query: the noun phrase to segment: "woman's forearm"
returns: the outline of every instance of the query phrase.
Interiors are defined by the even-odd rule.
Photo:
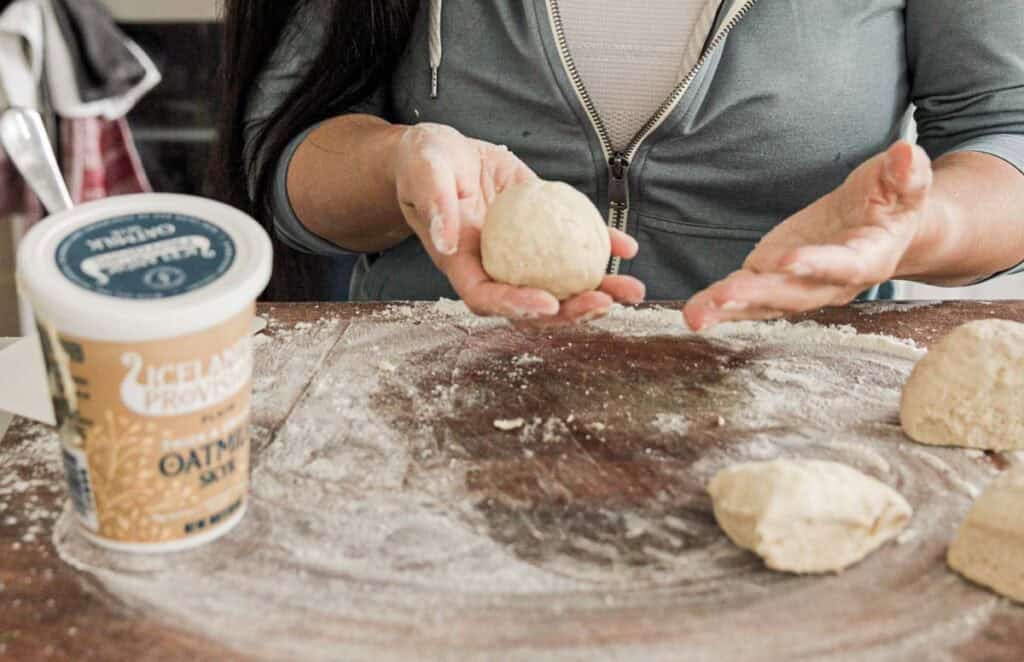
[[[337,117],[324,122],[307,137],[298,148],[289,167],[287,183],[289,199],[297,216],[310,231],[346,249],[361,252],[378,252],[394,246],[412,234],[402,215],[397,198],[394,176],[394,159],[397,146],[405,127],[394,125],[374,116],[355,114]]]
[[[1013,267],[1024,260],[1024,177],[1017,169],[998,157],[976,152],[957,152],[942,157],[934,163],[935,178],[926,217],[926,230],[911,249],[897,276],[905,279],[946,286],[964,285]]]

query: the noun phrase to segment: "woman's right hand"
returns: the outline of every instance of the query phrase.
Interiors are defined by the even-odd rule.
[[[584,293],[561,303],[547,291],[498,283],[489,277],[482,266],[480,244],[481,229],[486,213],[496,196],[509,186],[535,178],[535,174],[507,148],[465,137],[453,128],[435,124],[420,124],[406,129],[398,143],[394,173],[398,198],[405,221],[418,236],[436,265],[447,277],[468,308],[478,315],[497,316],[541,326],[568,324],[594,319],[607,313],[613,302],[640,303],[646,294],[643,284],[629,276],[606,276],[599,291]],[[637,242],[625,234],[611,229],[612,253],[625,259],[631,259],[637,252]]]

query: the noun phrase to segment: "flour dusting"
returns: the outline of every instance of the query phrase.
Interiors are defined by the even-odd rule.
[[[670,435],[686,435],[691,427],[691,422],[687,419],[685,415],[669,413],[658,413],[653,421],[653,425],[661,434]]]
[[[17,531],[16,539],[11,545],[13,551],[28,545],[39,544],[45,537],[59,514],[38,497],[41,493],[54,494],[62,492],[64,488],[48,477],[61,472],[59,444],[55,434],[45,425],[21,420],[16,423],[21,441],[20,446],[12,452],[0,455],[0,523]],[[23,505],[18,511],[10,503],[17,497]],[[0,557],[5,550],[0,549]]]
[[[77,535],[70,512],[62,515],[52,535],[63,560],[96,577],[118,598],[177,627],[195,631],[260,659],[388,659],[418,658],[515,659],[676,658],[681,638],[694,659],[913,659],[956,644],[976,631],[998,600],[956,579],[940,561],[954,522],[964,515],[977,488],[995,475],[991,464],[952,449],[916,447],[902,435],[897,418],[900,387],[923,351],[905,341],[808,323],[743,323],[698,336],[686,329],[679,310],[621,308],[583,330],[526,337],[499,320],[476,318],[458,301],[391,306],[343,325],[331,318],[290,326],[272,318],[256,360],[254,411],[255,458],[249,514],[237,529],[216,543],[181,555],[129,556],[95,548]],[[839,577],[824,580],[778,575],[728,542],[714,524],[704,485],[716,471],[732,462],[804,456],[846,462],[897,488],[916,509],[912,532]],[[756,652],[733,633],[757,630],[779,633]],[[0,496],[32,478],[0,479]],[[632,628],[613,641],[603,635],[624,622]],[[851,618],[863,629],[855,640],[846,635]],[[868,585],[871,599],[837,599],[861,594]]]
[[[876,315],[890,313],[900,313],[919,309],[936,307],[942,305],[943,301],[933,300],[921,300],[919,301],[869,302],[858,304],[854,304],[854,308],[858,310],[861,315]]]

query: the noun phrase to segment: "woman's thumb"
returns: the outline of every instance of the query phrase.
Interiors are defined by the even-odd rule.
[[[905,141],[900,141],[889,147],[882,160],[882,187],[888,199],[894,199],[906,207],[913,207],[920,203],[931,188],[933,177],[933,172],[930,159],[922,148]]]

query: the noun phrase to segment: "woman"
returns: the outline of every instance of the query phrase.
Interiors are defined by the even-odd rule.
[[[893,277],[956,286],[1020,269],[1024,250],[1024,9],[1019,1],[904,0],[816,3],[805,0],[648,0],[643,7],[610,0],[526,0],[515,2],[417,0],[228,0],[227,9],[228,145],[221,168],[250,192],[258,214],[292,249],[324,255],[361,254],[351,291],[355,299],[424,299],[459,295],[474,312],[538,324],[566,323],[601,315],[616,300],[671,299],[689,299],[685,316],[695,329],[732,319],[761,319],[848,301]],[[496,190],[533,176],[569,182],[590,196],[609,217],[616,257],[600,290],[560,304],[546,293],[490,282],[480,264],[478,224]],[[906,110],[914,102],[920,147],[898,140]]]

